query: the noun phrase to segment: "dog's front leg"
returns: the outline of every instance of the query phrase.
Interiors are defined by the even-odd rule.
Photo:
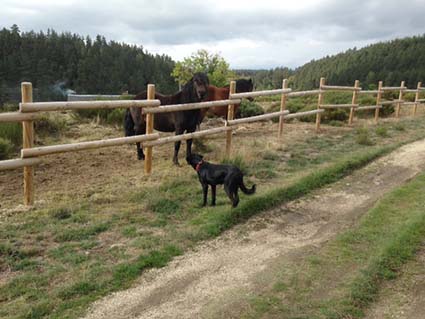
[[[207,200],[208,188],[208,184],[204,183],[202,184],[203,192],[203,206],[206,206],[207,204]]]
[[[216,185],[211,185],[212,193],[212,200],[211,205],[214,206],[216,205]]]

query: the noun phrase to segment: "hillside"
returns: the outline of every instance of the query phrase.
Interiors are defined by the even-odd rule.
[[[35,99],[45,100],[60,99],[66,89],[72,89],[79,93],[98,94],[118,94],[125,91],[135,93],[144,89],[147,83],[154,83],[161,92],[168,93],[177,90],[177,85],[170,75],[175,63],[168,55],[154,55],[147,52],[142,47],[113,41],[107,42],[105,38],[99,35],[94,39],[70,33],[58,33],[53,30],[34,32],[21,32],[15,24],[9,29],[3,28],[0,32],[0,103],[19,98],[19,91],[20,81],[31,81],[35,88]]]
[[[425,35],[372,44],[362,49],[354,48],[333,56],[328,56],[318,60],[314,60],[294,70],[290,70],[286,68],[277,68],[270,70],[238,70],[237,75],[242,76],[252,76],[258,89],[273,88],[279,87],[284,76],[291,79],[291,85],[297,89],[307,89],[318,88],[320,77],[325,76],[328,83],[339,85],[352,85],[355,80],[360,80],[363,87],[374,86],[378,81],[383,80],[386,86],[399,85],[403,79],[409,87],[416,86],[417,82],[425,80]]]

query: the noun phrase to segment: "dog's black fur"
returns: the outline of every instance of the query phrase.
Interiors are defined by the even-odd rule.
[[[208,185],[211,185],[212,193],[212,200],[211,205],[216,205],[216,185],[224,184],[224,190],[232,202],[232,206],[235,207],[239,204],[238,187],[246,194],[253,194],[256,189],[256,185],[253,185],[251,189],[247,189],[243,182],[243,173],[239,168],[233,165],[224,165],[212,164],[203,160],[203,156],[198,154],[190,154],[186,159],[189,165],[190,165],[197,171],[199,180],[203,189],[203,207],[207,204]]]

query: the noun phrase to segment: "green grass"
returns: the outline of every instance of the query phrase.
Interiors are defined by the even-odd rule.
[[[376,298],[384,281],[396,278],[402,265],[412,258],[425,239],[425,217],[423,210],[425,199],[423,192],[425,188],[425,173],[412,181],[388,194],[372,209],[363,217],[359,225],[325,244],[318,252],[298,260],[296,264],[289,265],[274,277],[279,278],[272,286],[273,288],[251,299],[249,310],[241,317],[248,318],[278,317],[283,318],[329,318],[338,319],[363,317],[364,311]],[[317,292],[328,286],[333,286],[332,290],[325,293]],[[274,299],[273,303],[267,302]],[[264,305],[258,308],[258,304]]]
[[[425,122],[419,117],[414,120],[403,119],[404,131],[396,130],[394,122],[381,124],[391,133],[391,139],[381,137],[372,130],[368,132],[377,144],[371,146],[357,144],[355,131],[333,128],[338,133],[319,136],[304,134],[297,140],[285,142],[285,147],[266,145],[256,140],[249,141],[240,149],[240,153],[224,161],[240,166],[246,172],[245,181],[248,187],[257,183],[257,193],[251,196],[241,195],[241,203],[237,209],[232,209],[222,188],[217,189],[217,206],[202,208],[202,191],[195,172],[189,167],[184,167],[163,177],[157,184],[144,183],[135,188],[114,188],[98,194],[100,199],[110,198],[110,192],[119,192],[118,200],[93,200],[90,195],[71,197],[55,194],[49,207],[37,209],[21,214],[13,214],[4,223],[0,223],[0,242],[4,245],[0,259],[0,270],[11,269],[14,273],[4,286],[0,287],[0,317],[6,318],[40,316],[56,318],[74,318],[82,315],[89,304],[102,296],[130,286],[147,268],[163,266],[175,256],[191,248],[202,240],[216,236],[233,225],[261,211],[302,196],[313,190],[333,182],[380,156],[407,142],[422,138],[425,131]],[[213,151],[206,159],[215,162],[221,157],[219,151]],[[221,141],[209,140],[212,149],[221,149]],[[265,303],[275,305],[273,298]]]

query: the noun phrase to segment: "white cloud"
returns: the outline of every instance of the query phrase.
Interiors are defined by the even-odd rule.
[[[352,0],[339,1],[335,0],[271,0],[255,1],[225,0],[183,1],[177,2],[169,0],[150,1],[142,0],[100,1],[66,0],[22,1],[0,0],[1,15],[0,27],[9,27],[16,22],[23,31],[54,29],[58,31],[69,31],[83,35],[104,35],[107,39],[142,45],[150,51],[159,54],[165,53],[179,60],[202,47],[222,54],[234,68],[251,68],[283,66],[296,67],[312,59],[335,53],[355,46],[359,47],[378,41],[423,33],[422,18],[425,13],[425,1],[377,0],[364,1]]]

